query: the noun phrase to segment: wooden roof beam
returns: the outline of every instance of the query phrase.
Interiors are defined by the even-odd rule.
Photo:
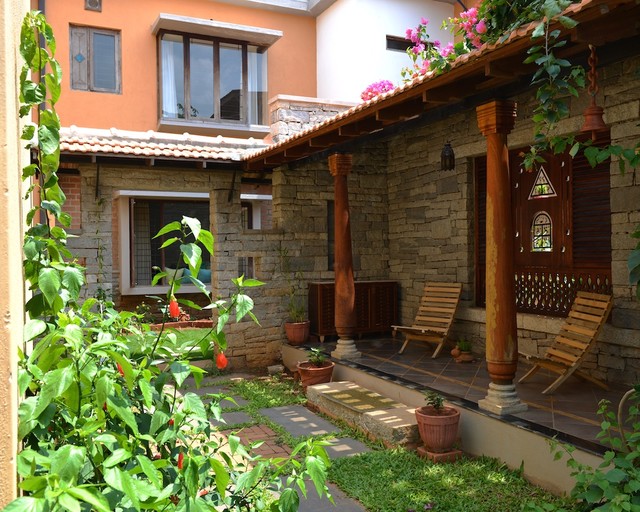
[[[354,137],[373,132],[383,128],[391,122],[378,120],[374,117],[369,117],[350,124],[344,125],[339,128],[339,133],[341,136]]]
[[[299,158],[308,155],[310,152],[310,143],[308,140],[297,145],[287,148],[285,148],[284,153],[285,158]]]
[[[343,142],[352,138],[352,136],[345,136],[340,134],[338,129],[331,132],[317,136],[313,137],[309,140],[309,144],[310,148],[323,149],[334,145]]]
[[[524,64],[522,56],[518,56],[515,58],[505,59],[490,61],[486,63],[484,72],[486,77],[493,78],[506,78],[511,79],[515,76],[524,76],[531,74],[535,71],[535,67],[530,64]]]
[[[383,122],[395,122],[409,119],[417,116],[421,114],[425,111],[425,104],[421,95],[413,100],[396,104],[389,107],[382,108],[376,112],[376,120]]]

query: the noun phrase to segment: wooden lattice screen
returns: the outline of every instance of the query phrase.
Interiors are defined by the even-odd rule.
[[[570,164],[571,187],[568,228],[571,232],[570,262],[565,261],[559,266],[536,267],[516,264],[515,273],[517,311],[557,316],[566,316],[578,290],[611,294],[611,218],[609,202],[609,162],[604,162],[592,169],[584,157],[576,157]],[[476,305],[485,307],[486,199],[486,156],[475,159],[476,207],[475,215],[476,237]],[[512,152],[511,169],[518,168],[518,149]],[[527,193],[527,191],[516,189],[516,193]]]

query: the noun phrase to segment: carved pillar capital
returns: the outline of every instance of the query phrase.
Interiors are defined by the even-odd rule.
[[[506,134],[510,133],[514,126],[517,113],[517,104],[512,101],[495,100],[491,102],[481,105],[476,108],[477,120],[478,126],[483,135],[487,136],[491,134]]]
[[[340,154],[336,153],[331,155],[328,157],[329,169],[332,176],[347,176],[351,172],[352,166],[352,154]]]

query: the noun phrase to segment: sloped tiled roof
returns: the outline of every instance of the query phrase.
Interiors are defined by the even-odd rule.
[[[114,128],[106,130],[72,127],[61,129],[61,153],[68,153],[130,157],[180,160],[215,161],[242,161],[246,153],[265,146],[264,142],[253,139],[241,139],[225,137],[207,137],[188,134],[177,135],[151,131],[145,132],[138,132],[118,130]]]
[[[248,166],[255,169],[271,167],[306,156],[304,150],[297,149],[288,156],[287,152],[295,147],[317,146],[308,142],[315,141],[317,137],[330,138],[354,136],[373,132],[397,122],[416,117],[430,108],[450,104],[496,86],[514,82],[522,75],[532,74],[535,69],[532,65],[525,67],[522,63],[527,50],[531,45],[531,36],[539,22],[534,22],[515,29],[506,39],[499,42],[485,45],[452,61],[449,71],[438,74],[431,72],[357,105],[268,147],[257,149],[247,157]],[[584,28],[582,36],[592,38],[595,45],[617,40],[637,31],[633,23],[626,23],[628,16],[637,16],[638,6],[636,0],[583,0],[568,7],[562,15],[581,21],[579,27]],[[588,46],[588,42],[577,37],[570,42],[583,52]],[[572,31],[555,22],[554,28],[560,29],[564,38]],[[597,26],[608,17],[617,23],[608,22],[601,31]],[[502,66],[497,73],[490,67],[496,63]],[[342,130],[347,131],[350,126],[356,128],[348,135],[343,135]],[[607,25],[616,25],[618,30],[607,30]],[[322,150],[309,147],[306,154]],[[429,104],[433,95],[438,98]],[[384,118],[388,110],[391,117]],[[615,16],[608,16],[615,10]],[[358,122],[367,127],[359,127]]]

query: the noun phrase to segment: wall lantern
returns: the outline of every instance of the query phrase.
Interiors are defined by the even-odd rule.
[[[441,170],[446,171],[455,170],[455,155],[451,145],[450,141],[447,141],[444,146],[441,152]]]
[[[590,55],[588,61],[590,68],[588,74],[589,82],[588,91],[591,97],[590,105],[584,110],[584,123],[581,129],[582,133],[591,133],[592,140],[595,141],[598,133],[607,131],[608,129],[603,119],[603,108],[596,104],[596,95],[599,89],[597,83],[597,73],[596,68],[598,60],[596,56],[595,47],[589,44],[590,50]]]

